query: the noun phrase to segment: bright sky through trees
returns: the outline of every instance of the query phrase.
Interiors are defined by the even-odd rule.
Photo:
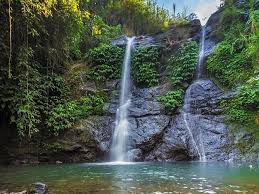
[[[173,5],[175,2],[176,6],[176,12],[180,12],[186,7],[188,8],[188,12],[191,13],[193,12],[197,14],[198,18],[202,20],[202,24],[205,24],[209,16],[214,12],[215,12],[220,4],[220,0],[156,0],[159,5],[162,6],[170,11],[171,14],[173,11]]]

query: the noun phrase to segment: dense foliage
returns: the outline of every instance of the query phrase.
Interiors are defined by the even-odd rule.
[[[184,44],[180,47],[174,55],[169,59],[168,64],[168,70],[170,73],[170,78],[173,85],[177,85],[181,83],[186,81],[190,81],[193,77],[194,73],[194,71],[198,62],[198,46],[196,42],[192,41]]]
[[[106,100],[105,96],[100,95],[96,94],[98,95],[91,95],[82,97],[78,100],[71,100],[67,102],[60,104],[55,105],[47,114],[48,119],[47,120],[47,125],[50,129],[50,131],[56,135],[57,135],[65,129],[72,127],[78,119],[87,117],[88,116],[93,114],[94,115],[98,115],[102,114],[103,110],[103,107]]]
[[[158,100],[164,104],[166,108],[170,110],[175,109],[182,106],[183,100],[184,91],[181,89],[177,89],[179,90],[171,91],[170,91],[163,96],[159,97]]]
[[[103,0],[103,10],[97,10],[99,14],[103,15],[107,22],[114,25],[118,24],[122,25],[123,30],[128,34],[137,35],[148,33],[153,33],[167,27],[170,20],[169,12],[165,9],[157,6],[156,2],[152,0],[129,0],[125,1],[119,0]]]
[[[104,82],[105,80],[118,79],[120,76],[121,66],[123,59],[124,52],[123,49],[117,46],[103,44],[98,47],[96,47],[90,50],[87,54],[85,58],[90,66],[91,68],[89,74],[89,79],[98,82]]]
[[[259,2],[253,0],[244,2],[238,6],[236,1],[230,0],[226,0],[222,16],[221,17],[221,30],[224,34],[224,40],[218,46],[208,60],[208,69],[211,75],[223,86],[227,88],[231,88],[237,91],[237,95],[231,99],[226,101],[222,104],[224,108],[229,122],[230,122],[234,125],[243,126],[255,136],[253,137],[259,137],[258,131],[259,125],[258,116],[259,82],[258,76],[259,68],[259,11],[255,9],[255,5]]]
[[[160,57],[158,48],[154,47],[146,47],[142,48],[138,48],[135,53],[133,59],[133,75],[135,82],[136,80],[137,85],[144,87],[144,86],[149,87],[157,85],[159,80],[158,79],[158,65]]]

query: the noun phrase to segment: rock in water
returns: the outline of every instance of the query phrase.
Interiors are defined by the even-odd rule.
[[[48,193],[48,189],[47,185],[43,183],[38,182],[34,184],[35,190],[36,193],[39,194],[47,194]]]

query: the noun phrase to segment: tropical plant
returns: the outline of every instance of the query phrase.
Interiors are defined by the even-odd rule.
[[[166,108],[170,110],[175,109],[182,106],[183,100],[184,91],[181,89],[177,89],[179,90],[171,91],[170,91],[163,96],[159,97],[158,100],[165,105]]]
[[[103,112],[103,107],[106,100],[106,97],[102,95],[98,94],[94,95],[91,95],[82,97],[78,100],[71,100],[61,104],[58,104],[55,106],[49,111],[48,111],[46,124],[50,130],[50,132],[56,135],[57,135],[61,132],[73,126],[78,119],[85,118],[89,116],[90,115],[101,115]]]
[[[143,87],[145,86],[149,87],[157,85],[159,81],[158,78],[158,72],[157,68],[159,61],[159,50],[155,47],[147,47],[143,48],[139,48],[135,53],[133,59],[133,75],[134,79],[138,85]]]
[[[192,41],[193,42],[188,42],[182,45],[173,56],[169,59],[168,63],[167,68],[170,73],[170,77],[171,81],[174,86],[186,81],[190,81],[194,75],[194,71],[198,62],[198,46],[196,42]]]
[[[121,70],[121,66],[123,59],[123,49],[117,46],[111,45],[103,44],[98,47],[91,49],[87,54],[85,58],[85,59],[91,67],[90,73],[89,74],[89,78],[93,80],[98,82],[102,82],[106,80],[109,80],[119,78]]]

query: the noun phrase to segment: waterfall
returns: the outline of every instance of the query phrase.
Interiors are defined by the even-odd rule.
[[[199,133],[195,138],[191,128],[189,124],[188,117],[192,115],[190,110],[191,108],[190,104],[191,100],[191,89],[194,83],[190,85],[186,92],[184,100],[183,115],[183,117],[184,123],[187,129],[191,139],[193,145],[199,156],[199,160],[205,162],[206,162],[206,158],[205,151],[203,143],[201,131],[198,131]],[[204,52],[205,42],[205,35],[206,35],[205,31],[205,27],[206,26],[202,27],[202,30],[200,42],[199,56],[199,60],[196,72],[196,80],[197,80],[201,79],[204,73],[204,61],[205,55],[204,57],[205,50]]]
[[[121,85],[120,98],[120,104],[116,114],[116,126],[113,134],[112,141],[111,149],[111,153],[110,157],[112,161],[123,161],[127,160],[125,156],[128,134],[128,124],[129,126],[128,117],[128,108],[130,104],[130,71],[131,57],[132,49],[134,41],[134,37],[127,39],[127,45],[124,58],[122,73]]]
[[[189,125],[188,119],[188,115],[190,111],[190,105],[191,93],[190,95],[191,87],[192,85],[187,89],[184,100],[183,115],[184,123],[187,129],[190,136],[190,137],[195,149],[197,152],[199,156],[200,161],[202,157],[199,147],[198,149],[198,146],[195,140],[191,129]]]
[[[200,42],[199,60],[196,74],[196,79],[201,79],[204,73],[204,55],[205,39],[205,26],[203,26],[202,29],[201,37]]]

